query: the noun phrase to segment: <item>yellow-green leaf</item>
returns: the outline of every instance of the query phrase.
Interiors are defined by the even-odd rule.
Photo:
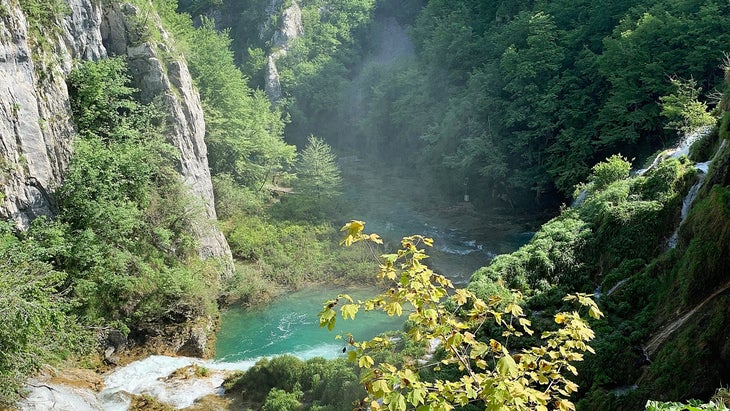
[[[357,313],[359,309],[359,305],[355,304],[346,304],[342,306],[341,307],[341,311],[343,319],[352,319],[354,320]]]
[[[370,368],[373,364],[374,366],[374,361],[371,356],[363,355],[358,361],[358,366],[361,368]]]
[[[506,376],[514,377],[517,375],[518,369],[517,365],[513,358],[509,354],[505,354],[503,357],[498,360],[497,365],[497,370],[501,376]]]

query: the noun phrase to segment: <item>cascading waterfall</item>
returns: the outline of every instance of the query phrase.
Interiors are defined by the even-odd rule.
[[[579,193],[571,204],[571,207],[574,208],[581,206],[585,200],[588,194],[588,189],[584,187]]]
[[[175,408],[191,407],[197,399],[210,395],[222,393],[222,384],[227,376],[236,371],[244,371],[250,368],[256,363],[256,359],[231,363],[203,360],[195,358],[153,355],[142,360],[136,361],[115,370],[104,378],[104,388],[100,393],[87,388],[80,388],[45,382],[31,386],[31,391],[19,405],[21,410],[46,410],[50,409],[69,410],[110,411],[125,411],[129,409],[133,395],[150,395]],[[196,369],[205,369],[205,376],[195,374]]]
[[[698,180],[691,188],[688,193],[685,197],[682,205],[680,223],[673,233],[669,239],[667,243],[668,248],[672,249],[676,247],[678,239],[678,235],[679,227],[683,224],[696,197],[704,181],[706,176],[705,172],[698,168],[699,173]]]
[[[699,173],[698,180],[691,188],[685,197],[682,205],[680,222],[672,235],[667,242],[667,247],[671,249],[675,248],[677,244],[679,227],[683,224],[696,197],[705,180],[710,164],[725,147],[728,142],[724,139],[718,149],[710,161],[695,164],[695,167]]]
[[[712,130],[712,126],[705,126],[685,135],[675,148],[663,151],[657,155],[651,165],[644,169],[640,169],[635,172],[635,175],[641,176],[658,165],[660,163],[666,159],[671,158],[677,159],[681,157],[689,154],[689,149],[695,142],[708,135]]]

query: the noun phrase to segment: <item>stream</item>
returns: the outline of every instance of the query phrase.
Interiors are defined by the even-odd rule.
[[[334,340],[334,335],[351,333],[360,340],[372,337],[384,331],[401,329],[403,320],[378,313],[360,313],[356,321],[338,321],[335,332],[329,333],[319,328],[317,313],[321,310],[323,302],[342,293],[350,294],[354,299],[365,299],[378,293],[376,289],[352,287],[345,289],[315,287],[284,295],[269,305],[254,309],[229,309],[224,312],[216,346],[217,360],[229,362],[243,361],[275,355],[291,354],[303,359],[317,357],[334,358],[341,354],[342,343]],[[425,251],[430,257],[426,262],[431,268],[451,279],[456,287],[465,287],[474,271],[488,264],[495,255],[513,251],[528,241],[534,233],[521,231],[516,224],[503,231],[492,230],[488,236],[478,235],[451,226],[449,222],[452,218],[428,215],[416,210],[413,202],[404,200],[402,188],[391,184],[391,189],[382,189],[378,182],[382,176],[372,175],[366,181],[359,184],[346,184],[345,196],[350,200],[344,221],[355,219],[365,221],[365,233],[376,232],[384,239],[386,252],[393,252],[404,235],[419,234],[434,238],[434,247]],[[374,260],[373,271],[377,267]]]
[[[343,347],[342,340],[335,340],[335,336],[351,333],[357,340],[369,339],[384,331],[391,330],[398,330],[402,327],[403,319],[393,318],[378,312],[359,313],[356,321],[338,321],[334,330],[330,332],[319,327],[318,313],[322,308],[322,303],[328,299],[336,297],[339,293],[347,293],[355,299],[364,299],[375,295],[376,289],[354,289],[344,290],[329,288],[309,288],[282,296],[270,305],[254,309],[229,309],[222,316],[221,331],[217,334],[216,361],[232,363],[285,354],[293,355],[301,359],[320,357],[331,359],[338,357]]]

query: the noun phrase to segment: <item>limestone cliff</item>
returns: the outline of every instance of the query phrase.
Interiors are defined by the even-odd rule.
[[[279,27],[275,28],[271,41],[272,50],[268,57],[266,75],[265,91],[271,102],[274,103],[282,97],[281,88],[278,71],[276,64],[276,60],[285,54],[293,41],[302,35],[304,31],[302,21],[301,10],[296,0],[292,1],[290,6],[281,11],[281,22]],[[266,15],[272,15],[283,6],[283,1],[279,0],[272,0],[266,9]],[[267,32],[265,24],[261,30],[262,34]]]
[[[204,141],[205,125],[200,100],[183,57],[173,50],[172,40],[157,21],[152,21],[162,33],[163,40],[155,43],[142,41],[134,23],[139,11],[131,5],[87,0],[68,0],[68,14],[54,23],[58,30],[42,33],[49,44],[43,52],[30,32],[28,21],[17,4],[2,0],[0,12],[0,151],[0,217],[13,220],[21,229],[26,227],[36,216],[54,214],[53,192],[61,182],[71,155],[71,143],[74,132],[65,77],[70,72],[74,59],[97,59],[112,55],[126,55],[136,86],[144,100],[161,99],[167,112],[168,122],[167,139],[179,152],[178,170],[182,180],[198,203],[195,208],[200,215],[197,231],[201,258],[218,257],[223,263],[225,274],[233,270],[230,250],[222,234],[215,225],[216,219],[206,147]]]
[[[10,5],[3,1],[4,12],[0,19],[0,139],[2,143],[0,147],[0,185],[2,192],[2,203],[0,207],[0,217],[13,219],[19,227],[25,228],[34,217],[53,214],[53,201],[49,194],[59,185],[70,156],[71,137],[73,130],[63,69],[64,64],[57,61],[34,61],[33,57],[41,52],[34,48],[26,18],[19,7]],[[77,50],[67,48],[65,43],[59,38],[50,38],[51,43],[55,40],[54,53],[62,57],[71,55]]]
[[[223,260],[226,273],[232,272],[232,259],[230,250],[222,234],[215,225],[216,219],[213,192],[205,142],[205,125],[203,111],[198,93],[194,88],[192,79],[184,58],[175,52],[173,42],[159,21],[154,18],[146,24],[153,25],[161,34],[164,41],[157,43],[142,40],[137,33],[134,22],[140,11],[131,5],[120,5],[115,3],[107,7],[104,12],[104,19],[100,29],[104,44],[111,55],[127,55],[130,71],[145,104],[160,97],[167,111],[168,120],[167,141],[179,150],[178,169],[184,182],[194,197],[200,200],[201,222],[199,226],[195,227],[200,245],[200,254],[202,258],[217,257]]]

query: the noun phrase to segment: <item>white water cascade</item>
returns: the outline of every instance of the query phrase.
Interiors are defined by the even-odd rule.
[[[197,399],[210,395],[220,395],[224,392],[221,386],[227,376],[236,371],[244,371],[252,367],[258,360],[251,360],[233,363],[210,361],[187,357],[174,357],[154,355],[119,368],[104,376],[104,388],[98,393],[89,388],[80,388],[49,382],[35,382],[28,386],[30,393],[19,405],[21,410],[26,411],[56,410],[63,411],[127,411],[134,395],[149,395],[177,409],[191,407]],[[204,375],[195,372],[195,366],[205,370]]]
[[[685,156],[689,154],[689,149],[695,142],[708,135],[712,130],[712,126],[705,126],[685,135],[681,140],[677,146],[671,149],[665,150],[658,154],[650,166],[644,169],[639,169],[634,173],[639,176],[644,175],[644,174],[655,167],[664,160],[671,158],[677,159],[684,155]]]
[[[672,235],[667,242],[667,247],[671,249],[675,248],[677,244],[679,227],[683,224],[687,217],[690,209],[705,180],[710,165],[714,159],[725,147],[728,142],[724,139],[711,160],[701,163],[695,164],[695,167],[699,173],[698,180],[690,189],[688,193],[685,197],[682,204],[680,223],[679,224]]]

